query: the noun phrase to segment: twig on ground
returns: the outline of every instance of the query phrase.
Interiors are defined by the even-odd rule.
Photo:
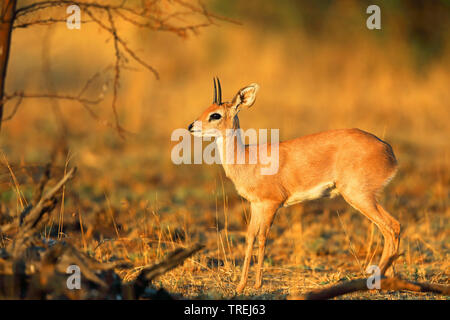
[[[359,291],[367,291],[374,290],[368,287],[368,278],[364,278],[362,279],[357,279],[334,285],[328,287],[323,289],[319,289],[311,291],[299,296],[292,296],[288,299],[295,300],[322,300],[329,299],[346,294]],[[414,282],[394,277],[382,277],[380,280],[380,290],[388,290],[397,291],[406,290],[416,292],[431,292],[446,295],[450,295],[450,286],[446,285],[427,283]],[[393,257],[388,262],[384,270],[380,271],[382,275],[389,268],[397,257]]]

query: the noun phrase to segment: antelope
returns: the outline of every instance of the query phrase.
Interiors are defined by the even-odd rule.
[[[222,102],[222,92],[219,78],[214,79],[214,98],[212,103],[187,129],[195,136],[214,136],[226,176],[232,180],[238,193],[250,203],[251,215],[246,236],[245,256],[240,281],[235,290],[240,294],[246,286],[254,242],[258,239],[258,249],[255,288],[260,288],[262,284],[262,269],[265,251],[266,238],[278,209],[306,201],[326,197],[342,196],[346,202],[373,222],[380,230],[384,239],[384,246],[378,267],[383,275],[398,255],[400,236],[400,224],[379,203],[377,199],[381,191],[394,176],[397,170],[397,160],[390,145],[374,135],[358,129],[341,129],[325,131],[278,143],[267,143],[267,149],[272,150],[278,149],[279,165],[277,173],[270,175],[262,175],[258,170],[262,165],[259,160],[254,164],[223,161],[226,150],[232,144],[231,149],[248,157],[250,145],[245,145],[240,135],[238,113],[244,109],[248,109],[254,104],[259,85],[254,83],[239,90],[230,102]]]

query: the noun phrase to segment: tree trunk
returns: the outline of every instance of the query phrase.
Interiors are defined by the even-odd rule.
[[[8,62],[10,47],[11,36],[12,28],[15,16],[16,0],[2,0],[0,10],[1,8],[0,19],[0,130],[1,126],[3,117],[3,105],[4,93],[6,78],[6,74]]]

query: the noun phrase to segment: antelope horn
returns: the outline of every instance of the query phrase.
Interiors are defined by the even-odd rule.
[[[218,77],[216,77],[217,81],[218,89],[218,101],[217,101],[220,106],[222,103],[222,94],[220,81]]]
[[[214,95],[213,104],[217,102],[217,93],[216,82],[215,78],[213,78],[214,84]]]

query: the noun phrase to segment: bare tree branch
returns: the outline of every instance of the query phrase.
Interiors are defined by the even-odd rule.
[[[114,39],[113,39],[115,54],[114,80],[113,86],[113,90],[112,109],[113,110],[117,129],[120,135],[124,134],[120,130],[119,118],[116,105],[117,101],[117,96],[119,87],[120,71],[120,57],[121,59],[120,52],[118,43],[118,39],[117,30],[110,10],[107,10],[108,18],[113,35]]]
[[[53,24],[56,23],[66,23],[68,19],[64,18],[57,18],[59,19],[53,18],[48,18],[46,19],[39,19],[27,22],[19,23],[15,23],[12,28],[15,29],[25,28],[36,25],[44,26],[48,26]],[[90,20],[82,20],[79,22],[83,24],[87,23],[91,23],[94,21]]]
[[[97,104],[103,100],[103,98],[99,98],[94,100],[89,99],[78,96],[60,94],[44,93],[32,93],[16,92],[12,94],[5,94],[5,99],[4,97],[3,102],[7,102],[7,101],[17,97],[20,98],[32,98],[36,99],[47,98],[51,98],[63,100],[71,100],[79,102],[85,104]]]
[[[6,117],[2,119],[2,122],[7,121],[12,119],[18,110],[23,98],[22,96],[18,96],[18,98],[10,114]],[[3,102],[3,104],[8,100],[6,99],[4,99]]]
[[[189,32],[196,34],[203,28],[215,25],[217,20],[235,23],[239,22],[209,12],[203,3],[193,4],[178,0],[168,2],[163,4],[159,1],[144,0],[140,1],[110,1],[109,3],[90,0],[73,1],[69,0],[45,0],[26,4],[15,9],[12,24],[13,29],[22,29],[38,25],[43,26],[66,22],[66,18],[58,8],[71,5],[77,5],[90,19],[80,21],[84,23],[93,23],[112,37],[114,54],[113,73],[112,99],[111,106],[114,118],[113,124],[106,120],[101,120],[91,106],[100,102],[104,98],[95,100],[85,98],[84,94],[91,83],[89,79],[78,96],[53,93],[46,94],[17,92],[0,98],[0,107],[13,98],[18,99],[9,116],[3,120],[0,115],[0,123],[11,119],[17,112],[24,98],[46,98],[77,101],[86,109],[90,115],[103,124],[115,129],[123,139],[125,131],[119,123],[118,104],[120,81],[123,69],[127,68],[128,58],[152,73],[158,81],[160,77],[158,71],[151,65],[139,56],[130,46],[127,39],[120,35],[117,25],[116,20],[121,19],[137,27],[153,31],[161,31],[170,32],[182,37],[187,37]],[[204,18],[204,22],[189,23],[190,18]]]
[[[86,12],[91,18],[94,21],[103,29],[112,35],[114,39],[115,46],[118,50],[118,46],[115,45],[120,43],[120,44],[131,57],[138,63],[146,68],[154,74],[155,78],[159,80],[159,75],[157,71],[136,55],[134,51],[129,48],[125,40],[118,36],[117,31],[114,26],[110,27],[107,26],[88,9],[86,9]],[[110,15],[110,11],[107,9],[108,15]],[[117,57],[117,50],[116,52],[116,59]]]

